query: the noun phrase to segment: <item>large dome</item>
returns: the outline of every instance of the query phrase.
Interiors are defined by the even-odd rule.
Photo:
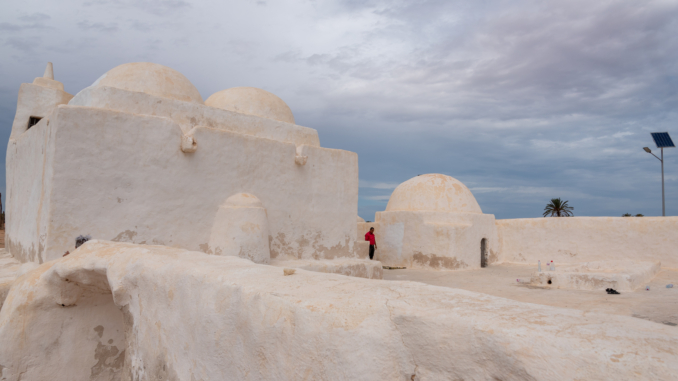
[[[294,124],[295,120],[291,110],[283,100],[271,93],[261,89],[250,87],[237,87],[220,91],[210,96],[205,102],[207,106],[248,114]]]
[[[415,177],[399,185],[393,192],[386,208],[386,211],[432,211],[454,213],[483,213],[470,190],[462,183],[452,177],[440,174],[427,174]]]
[[[183,75],[177,71],[168,67],[154,63],[142,62],[136,63],[129,63],[118,66],[110,70],[95,81],[92,87],[103,86],[112,87],[135,92],[141,92],[160,97],[189,102],[203,103],[201,95],[192,83]]]

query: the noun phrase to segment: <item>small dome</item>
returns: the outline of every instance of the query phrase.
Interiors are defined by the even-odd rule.
[[[386,208],[386,211],[432,211],[454,213],[483,213],[470,190],[462,183],[452,177],[440,174],[427,174],[415,177],[399,185],[393,192]]]
[[[295,124],[294,117],[291,110],[283,100],[271,93],[261,89],[250,87],[238,87],[220,91],[210,96],[204,103],[208,106],[236,112],[248,114],[280,121]]]
[[[244,193],[240,193],[229,197],[223,204],[224,207],[235,208],[263,208],[263,205],[259,199],[255,196],[251,194]]]
[[[118,66],[108,71],[93,83],[91,87],[104,86],[117,88],[130,91],[147,93],[154,96],[168,98],[182,101],[198,103],[203,103],[201,95],[192,83],[182,74],[177,71],[165,66],[153,63],[143,62],[129,63]]]

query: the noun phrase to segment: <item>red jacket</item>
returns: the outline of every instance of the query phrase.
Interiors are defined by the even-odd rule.
[[[370,245],[376,245],[375,236],[374,234],[368,231],[365,235],[365,241],[369,241],[370,243]]]

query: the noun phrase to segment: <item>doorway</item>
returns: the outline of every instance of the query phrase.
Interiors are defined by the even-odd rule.
[[[487,248],[487,240],[488,239],[484,238],[481,241],[480,247],[481,253],[481,268],[483,268],[487,267],[488,263]]]

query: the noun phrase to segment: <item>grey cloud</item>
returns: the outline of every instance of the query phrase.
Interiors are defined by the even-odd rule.
[[[15,24],[4,22],[0,23],[0,30],[11,32],[19,32],[29,30],[52,29],[54,29],[42,24],[37,23],[21,24]]]
[[[106,32],[114,32],[118,31],[117,23],[103,23],[99,22],[91,23],[85,20],[77,23],[78,27],[83,30],[93,31]]]
[[[365,180],[360,180],[359,183],[359,187],[362,188],[384,189],[394,189],[400,184],[398,183],[394,183],[380,182]]]
[[[30,53],[34,52],[35,48],[39,47],[41,44],[40,39],[32,37],[10,37],[5,40],[5,45],[9,46],[17,50],[21,51],[25,53]]]
[[[145,23],[138,20],[130,20],[130,24],[131,28],[139,31],[146,32],[150,31],[153,29],[151,25],[149,23]]]
[[[32,22],[45,21],[50,19],[52,18],[48,15],[43,13],[34,13],[30,15],[27,15],[19,17],[18,19],[25,22]]]
[[[390,194],[386,195],[370,196],[364,196],[363,199],[367,200],[384,201],[388,201],[390,198]]]
[[[128,1],[116,0],[96,0],[83,3],[84,6],[97,6],[103,8],[107,7],[124,8],[135,8],[157,16],[164,16],[172,14],[191,8],[191,4],[185,1],[179,0],[132,0]]]
[[[288,51],[281,53],[277,55],[272,58],[272,62],[281,62],[292,63],[297,62],[303,60],[301,56],[301,51],[297,50],[293,51]]]
[[[60,32],[38,36],[38,29],[11,41],[5,36],[3,49],[18,53],[0,55],[2,85],[12,89],[42,73],[45,59],[53,60],[59,77],[76,92],[119,63],[141,60],[156,61],[183,72],[205,95],[227,87],[247,85],[265,88],[288,101],[299,124],[318,129],[322,146],[358,152],[360,165],[360,215],[368,220],[385,207],[391,191],[400,183],[421,173],[443,173],[458,178],[473,190],[483,210],[500,218],[537,217],[550,197],[568,198],[578,215],[619,215],[626,213],[660,214],[659,164],[641,148],[652,145],[649,131],[668,131],[678,139],[678,25],[678,3],[655,1],[481,1],[349,1],[269,3],[263,8],[255,1],[223,3],[93,1],[77,15],[52,15],[48,22]],[[668,213],[678,214],[678,151],[666,151]],[[115,39],[81,31],[77,24],[82,19],[90,32],[116,25]],[[11,125],[15,99],[9,99],[1,117],[5,126]],[[18,19],[30,13],[0,19],[10,28],[32,22]],[[26,56],[40,62],[24,70]]]
[[[8,32],[18,32],[30,30],[53,29],[49,26],[43,23],[51,18],[50,16],[42,13],[33,13],[35,14],[20,16],[15,19],[19,21],[23,21],[23,23],[0,22],[0,30]]]

